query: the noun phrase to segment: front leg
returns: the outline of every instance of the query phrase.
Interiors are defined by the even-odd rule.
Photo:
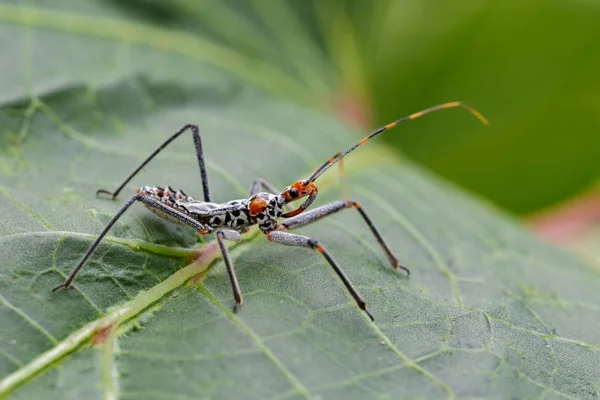
[[[377,241],[388,258],[391,264],[394,269],[401,269],[410,274],[409,268],[400,265],[399,261],[389,248],[383,238],[359,203],[351,200],[338,200],[288,219],[282,222],[280,226],[286,229],[294,229],[312,223],[337,212],[343,209],[351,208],[355,208],[359,213],[370,229]]]
[[[238,307],[242,305],[243,301],[242,296],[236,274],[230,259],[224,240],[228,240],[238,242],[242,239],[240,232],[229,230],[220,230],[216,232],[216,237],[221,250],[224,262],[228,273],[232,288],[235,301],[235,304],[233,308],[233,313],[237,312]]]
[[[315,250],[323,255],[323,256],[341,280],[361,310],[365,312],[372,321],[374,321],[373,317],[367,309],[365,302],[355,289],[350,281],[333,258],[327,253],[324,247],[315,240],[307,237],[286,232],[278,231],[273,231],[267,234],[267,240],[284,245],[290,246],[310,248]]]

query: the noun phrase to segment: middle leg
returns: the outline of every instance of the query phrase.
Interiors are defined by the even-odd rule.
[[[319,220],[343,209],[351,208],[355,208],[369,227],[374,236],[389,260],[394,269],[401,269],[410,274],[409,268],[400,265],[398,258],[394,255],[373,223],[359,203],[351,200],[338,200],[288,219],[282,222],[280,226],[282,226],[286,229],[293,229],[301,227]]]

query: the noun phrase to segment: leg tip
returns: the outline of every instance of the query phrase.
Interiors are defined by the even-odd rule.
[[[409,274],[410,276],[410,270],[406,267],[401,265],[398,260],[395,260],[393,264],[394,269],[397,270],[402,270],[406,272],[408,276]]]
[[[64,283],[52,289],[51,293],[55,293],[59,290],[65,288],[63,289],[67,289],[69,286],[66,284]]]
[[[374,321],[374,317],[372,315],[368,310],[366,306],[366,303],[360,299],[357,303],[360,309],[365,312],[372,322]]]
[[[239,309],[242,305],[242,302],[236,302],[232,308],[233,313],[236,314],[237,314],[237,313]]]
[[[114,200],[116,196],[115,197],[114,193],[108,191],[103,189],[100,189],[96,191],[96,196],[98,196],[102,194],[105,194],[109,196]]]

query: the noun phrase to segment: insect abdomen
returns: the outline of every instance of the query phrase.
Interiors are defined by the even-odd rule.
[[[229,228],[235,230],[239,230],[243,228],[252,225],[251,220],[248,212],[240,207],[240,209],[231,211],[213,216],[208,220],[208,225],[214,228],[221,227]]]
[[[195,201],[192,197],[188,196],[181,190],[176,191],[169,186],[163,188],[156,186],[144,186],[137,190],[137,193],[145,195],[154,199],[172,208],[184,213],[187,211],[182,207],[182,203]],[[149,210],[158,216],[170,222],[181,224],[181,221],[169,215],[150,206],[146,205]]]

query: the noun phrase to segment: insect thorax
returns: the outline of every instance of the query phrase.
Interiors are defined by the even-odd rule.
[[[278,219],[283,213],[283,206],[285,202],[284,198],[280,195],[276,195],[269,193],[258,193],[250,198],[248,201],[248,209],[251,216],[263,232],[268,232],[278,228]],[[264,204],[264,207],[257,209],[252,208],[254,204]]]

